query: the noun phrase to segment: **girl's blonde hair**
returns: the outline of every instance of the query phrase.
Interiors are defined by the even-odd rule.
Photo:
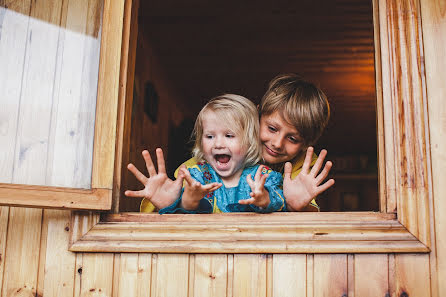
[[[261,101],[259,108],[260,115],[270,115],[277,110],[285,120],[297,129],[304,142],[304,146],[307,147],[316,143],[327,125],[330,115],[330,110],[327,98],[323,91],[310,82],[306,81],[295,74],[286,74],[275,77],[270,83],[268,89]]]
[[[199,161],[204,161],[204,156],[202,144],[203,130],[203,120],[204,114],[208,111],[214,112],[221,120],[222,125],[226,125],[236,134],[241,136],[242,140],[242,144],[246,150],[246,156],[243,167],[252,166],[259,162],[261,158],[261,146],[259,136],[259,123],[258,112],[254,103],[245,97],[233,94],[225,94],[213,98],[202,108],[195,122],[192,138],[194,139],[194,146],[191,154]]]

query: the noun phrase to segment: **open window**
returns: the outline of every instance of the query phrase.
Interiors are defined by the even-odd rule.
[[[89,0],[77,1],[46,0],[37,1],[0,2],[0,66],[1,110],[0,203],[19,206],[106,210],[111,209],[115,144],[121,49],[121,36],[123,21],[123,3],[116,1]]]

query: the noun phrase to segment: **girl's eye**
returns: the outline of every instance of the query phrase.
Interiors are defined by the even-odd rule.
[[[268,126],[268,130],[271,132],[277,132],[277,129],[276,128],[272,126]]]
[[[213,137],[213,135],[205,135],[205,138],[208,139],[212,139]]]

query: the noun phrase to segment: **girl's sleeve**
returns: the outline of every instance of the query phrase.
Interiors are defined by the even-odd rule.
[[[266,180],[264,185],[265,189],[269,192],[270,202],[267,208],[262,208],[252,205],[251,206],[254,210],[256,212],[266,213],[275,212],[286,210],[286,204],[283,193],[282,187],[283,179],[281,174],[277,172],[272,170],[268,170],[268,176]]]
[[[180,207],[183,194],[184,190],[184,185],[180,195],[180,196],[174,203],[160,210],[158,214],[196,214],[213,213],[213,207],[209,201],[205,197],[200,200],[198,208],[195,210],[187,210],[181,207]],[[191,176],[202,184],[204,184],[204,178],[202,172],[195,168],[190,168],[188,169],[191,174]]]

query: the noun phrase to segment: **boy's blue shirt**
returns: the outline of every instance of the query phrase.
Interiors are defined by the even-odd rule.
[[[281,174],[266,167],[263,167],[262,174],[268,174],[264,187],[269,192],[270,200],[270,204],[265,208],[261,208],[254,205],[243,205],[238,203],[239,200],[247,199],[251,198],[249,194],[252,191],[246,179],[250,173],[253,178],[260,165],[257,165],[245,168],[242,172],[238,185],[232,188],[226,188],[223,183],[221,178],[207,162],[200,162],[188,168],[192,177],[204,185],[215,182],[222,183],[221,187],[215,191],[206,195],[200,202],[198,209],[189,211],[179,207],[181,201],[183,190],[181,196],[171,205],[158,211],[160,214],[173,213],[210,213],[233,212],[251,212],[266,213],[285,210],[286,208],[282,187],[283,179]]]

